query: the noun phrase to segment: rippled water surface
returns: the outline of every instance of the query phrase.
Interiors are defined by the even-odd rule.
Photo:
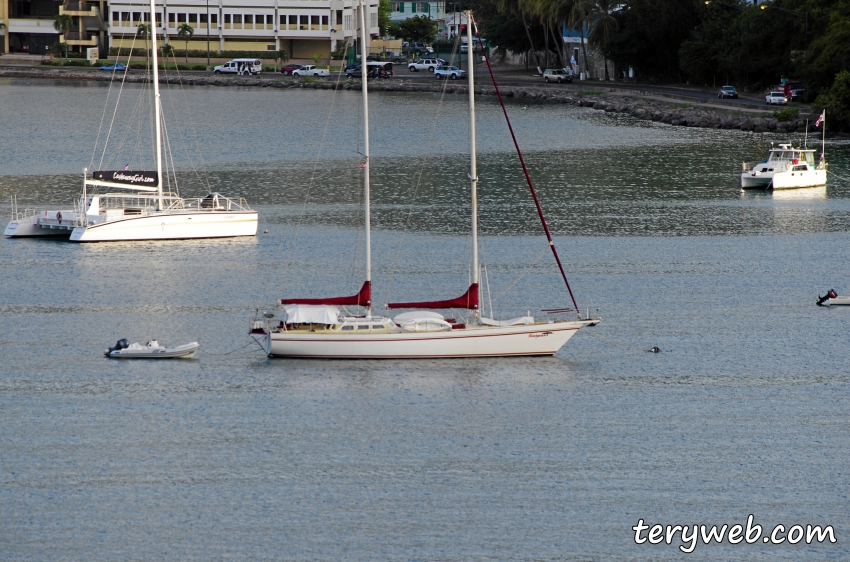
[[[739,162],[763,157],[775,136],[668,127],[578,108],[513,101],[509,108],[579,302],[604,321],[578,334],[553,358],[417,361],[269,361],[246,336],[250,315],[284,295],[352,294],[362,283],[359,96],[353,92],[218,88],[164,94],[170,136],[183,195],[203,195],[207,188],[247,198],[260,213],[260,236],[250,239],[76,245],[60,241],[0,240],[0,560],[587,560],[680,558],[676,545],[634,545],[632,528],[639,519],[660,524],[742,524],[751,513],[761,525],[833,524],[836,545],[698,545],[692,559],[850,559],[848,504],[850,353],[847,343],[850,310],[817,308],[814,299],[831,287],[850,294],[850,182],[850,146],[837,140],[826,143],[832,176],[826,189],[772,194],[738,192]],[[372,106],[374,300],[443,298],[462,293],[468,283],[467,198],[468,120],[463,96],[375,94]],[[0,80],[0,208],[8,216],[12,194],[20,207],[70,203],[77,196],[83,167],[90,166],[108,91],[103,85]],[[497,107],[489,97],[479,103],[482,255],[490,285],[485,307],[504,317],[567,303]],[[100,353],[118,338],[202,343],[196,361],[108,362]]]

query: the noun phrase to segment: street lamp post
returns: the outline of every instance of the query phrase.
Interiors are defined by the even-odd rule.
[[[792,14],[800,15],[804,15],[805,23],[804,46],[804,50],[808,49],[807,48],[808,11],[802,12],[794,10],[784,8],[770,4],[761,4],[760,9],[764,11],[767,7]]]

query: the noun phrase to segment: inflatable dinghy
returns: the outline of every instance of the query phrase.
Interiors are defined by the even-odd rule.
[[[137,343],[128,344],[127,339],[120,339],[116,344],[105,351],[105,356],[109,358],[150,359],[181,358],[192,358],[198,351],[200,346],[198,342],[192,342],[182,345],[170,347],[166,346],[161,346],[156,340],[152,340],[145,345]]]

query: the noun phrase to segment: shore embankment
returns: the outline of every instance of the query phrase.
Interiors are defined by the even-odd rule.
[[[626,114],[637,119],[654,121],[676,126],[736,130],[758,133],[799,133],[816,130],[814,118],[801,111],[797,117],[781,121],[772,115],[773,108],[762,108],[751,106],[724,108],[700,99],[688,100],[681,96],[667,96],[652,92],[643,92],[639,88],[611,90],[607,92],[550,85],[531,84],[500,86],[502,97],[532,100],[543,103],[559,103],[591,108],[608,112]],[[296,88],[359,90],[359,79],[319,79],[283,77],[279,75],[239,76],[185,73],[161,78],[162,82],[193,86]],[[106,81],[112,80],[112,73],[93,69],[79,68],[23,67],[17,68],[0,68],[0,77]],[[427,93],[467,94],[466,84],[399,77],[370,81],[370,90]],[[131,83],[142,83],[150,80],[146,74],[130,72],[125,79]],[[476,94],[496,96],[496,89],[491,86],[476,86]]]

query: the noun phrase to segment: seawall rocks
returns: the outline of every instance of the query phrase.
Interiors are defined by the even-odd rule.
[[[706,107],[692,107],[686,103],[605,93],[586,94],[579,91],[559,92],[550,88],[539,88],[520,86],[504,86],[499,89],[503,97],[536,100],[541,102],[569,104],[606,112],[626,114],[636,119],[654,121],[676,126],[737,130],[749,132],[785,134],[806,131],[807,122],[804,118],[781,122],[772,117],[758,117],[712,110]],[[303,79],[265,75],[261,77],[226,76],[186,74],[161,77],[161,82],[191,86],[301,88],[359,90],[359,80]],[[112,73],[98,70],[42,67],[0,68],[0,77],[23,77],[107,81],[112,79]],[[372,91],[387,91],[440,93],[466,95],[468,90],[462,83],[409,81],[395,78],[370,82]],[[149,81],[149,76],[131,71],[126,78],[127,83],[144,83]],[[496,95],[496,89],[491,86],[475,86],[476,95]],[[814,119],[808,119],[808,131],[815,131]]]

